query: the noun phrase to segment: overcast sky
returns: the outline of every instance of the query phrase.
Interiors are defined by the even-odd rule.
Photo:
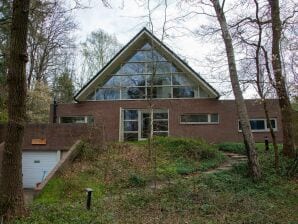
[[[167,35],[164,40],[164,43],[183,59],[187,61],[189,65],[195,69],[199,74],[221,93],[225,92],[230,89],[229,79],[227,78],[227,71],[226,67],[221,67],[211,66],[211,62],[206,59],[212,55],[216,54],[225,55],[221,48],[222,44],[221,40],[217,41],[195,37],[188,30],[194,31],[202,25],[217,22],[213,19],[202,16],[198,16],[177,21],[176,17],[181,17],[187,10],[183,4],[184,10],[179,10],[176,1],[168,0],[167,17],[167,21],[166,25],[167,31]],[[91,0],[89,6],[91,7],[84,9],[75,11],[75,17],[79,25],[77,33],[78,41],[84,41],[87,35],[98,29],[102,29],[108,33],[116,36],[120,43],[125,44],[145,26],[148,28],[148,11],[144,5],[142,5],[143,0],[113,0],[110,7],[104,7],[100,0]],[[160,39],[164,22],[164,7],[157,7],[152,14],[152,19],[154,27],[154,34]],[[246,94],[246,97],[252,97],[251,92]],[[152,3],[151,8],[156,7]],[[225,64],[224,60],[221,64]]]

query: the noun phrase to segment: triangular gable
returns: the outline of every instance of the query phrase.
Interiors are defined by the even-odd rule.
[[[87,96],[98,86],[103,85],[106,80],[112,75],[114,70],[123,62],[128,60],[135,52],[135,49],[142,47],[144,43],[149,42],[153,44],[157,51],[162,52],[164,56],[176,66],[184,72],[192,76],[204,89],[208,94],[212,98],[219,98],[219,93],[197,73],[186,63],[182,60],[171,50],[159,40],[150,32],[144,27],[138,34],[111,59],[109,63],[104,66],[74,97],[76,101],[82,101],[86,100]]]

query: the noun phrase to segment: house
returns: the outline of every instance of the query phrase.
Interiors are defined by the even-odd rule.
[[[142,29],[126,46],[75,95],[76,103],[52,105],[51,110],[51,124],[29,125],[25,128],[25,134],[23,144],[23,180],[25,188],[34,188],[36,184],[43,181],[75,141],[85,136],[90,136],[91,130],[93,137],[101,144],[103,140],[112,141],[144,140],[148,138],[151,122],[151,107],[153,111],[153,134],[161,136],[176,136],[196,138],[200,137],[210,142],[225,142],[230,141],[241,142],[243,138],[234,100],[221,100],[218,92],[171,50],[146,29]],[[268,126],[263,110],[262,104],[257,100],[246,100],[247,108],[253,133],[257,142],[263,142],[266,135],[270,138]],[[282,142],[281,116],[277,100],[268,100],[267,104],[270,114],[270,121],[274,129],[278,142]],[[5,126],[0,126],[0,161],[2,156]],[[93,128],[100,126],[100,129]]]
[[[153,108],[153,135],[166,136],[201,137],[210,142],[242,141],[242,134],[234,100],[219,100],[220,94],[186,63],[182,60],[170,49],[145,28],[144,28],[103,68],[74,96],[76,103],[70,104],[60,104],[56,106],[51,119],[56,116],[58,123],[99,123],[104,125],[106,140],[111,141],[142,140],[147,138],[150,130],[150,108]],[[258,100],[246,100],[252,130],[257,141],[263,142],[265,136],[270,136],[262,105]],[[280,113],[277,100],[268,100],[271,123],[277,135],[277,141],[282,142],[282,135]]]
[[[23,180],[25,188],[34,188],[36,184],[42,182],[74,143],[83,136],[90,137],[90,133],[100,143],[104,140],[113,141],[143,140],[148,138],[151,122],[151,108],[153,112],[153,134],[161,136],[177,136],[197,138],[203,138],[209,142],[242,141],[242,135],[234,100],[220,100],[218,92],[171,50],[146,29],[143,29],[103,68],[74,96],[77,103],[53,105],[51,109],[51,124],[26,125],[23,143]],[[246,105],[250,117],[251,127],[256,141],[263,142],[265,136],[270,136],[262,105],[258,100],[247,100]],[[267,104],[270,112],[270,121],[276,133],[278,142],[282,142],[281,116],[277,100],[268,100]],[[0,162],[2,157],[5,126],[0,125]],[[101,127],[97,130],[94,126]]]

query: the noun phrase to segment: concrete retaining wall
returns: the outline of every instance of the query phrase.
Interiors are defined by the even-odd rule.
[[[60,160],[54,168],[44,180],[44,181],[35,188],[36,193],[35,195],[39,194],[46,185],[50,180],[51,179],[65,170],[73,161],[76,158],[80,151],[80,148],[77,146],[79,145],[81,141],[79,139],[67,152],[65,156]]]

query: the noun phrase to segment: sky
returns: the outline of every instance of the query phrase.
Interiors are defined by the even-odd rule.
[[[225,59],[212,65],[211,61],[215,58],[219,58],[226,55],[223,49],[223,41],[219,38],[200,38],[192,33],[197,30],[202,26],[212,23],[215,24],[214,18],[210,18],[203,16],[193,16],[183,17],[185,13],[193,10],[184,5],[177,5],[177,1],[168,0],[166,30],[167,28],[166,36],[164,39],[164,43],[191,66],[195,70],[208,82],[223,95],[222,98],[232,98],[230,83],[227,72]],[[147,7],[143,4],[144,0],[113,0],[110,7],[105,7],[100,0],[90,0],[87,8],[76,10],[74,15],[79,26],[76,35],[79,42],[83,42],[90,33],[98,29],[102,29],[107,33],[115,35],[120,43],[124,45],[144,27],[149,28],[148,24],[149,20]],[[157,7],[153,2],[150,6],[152,13],[153,33],[160,39],[164,22],[165,14],[164,6]],[[245,98],[252,98],[253,94],[251,90],[247,90],[245,94]],[[179,7],[184,8],[181,11]]]

